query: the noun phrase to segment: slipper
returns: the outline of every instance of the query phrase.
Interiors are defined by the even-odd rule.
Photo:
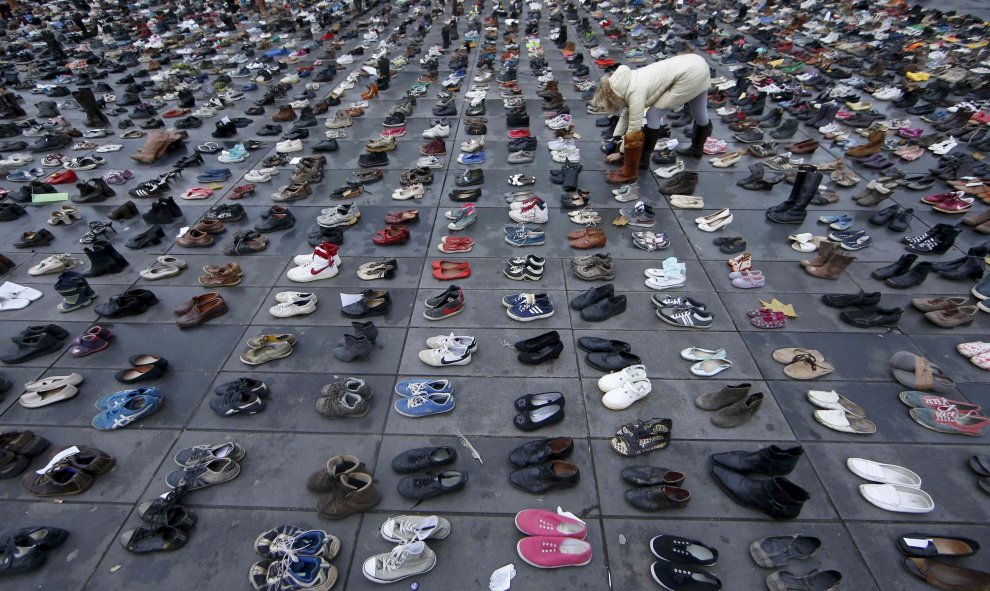
[[[974,555],[980,548],[978,543],[972,539],[960,537],[937,536],[923,533],[910,533],[899,537],[897,543],[899,549],[905,556],[920,558],[932,558],[942,556],[960,557]]]
[[[775,350],[772,356],[774,360],[780,363],[787,364],[793,361],[794,357],[798,355],[805,354],[811,355],[818,359],[825,357],[822,353],[814,349],[796,348],[783,348],[781,349]]]
[[[852,472],[863,479],[878,483],[916,488],[920,488],[922,481],[919,475],[908,469],[896,465],[884,464],[860,458],[848,458],[846,462],[847,468]]]
[[[784,374],[793,379],[798,379],[802,380],[815,379],[834,372],[834,368],[826,362],[820,360],[815,356],[808,354],[798,354],[784,368]]]
[[[970,468],[977,474],[983,477],[990,477],[990,455],[975,455],[970,458],[969,463]]]
[[[958,352],[962,355],[968,358],[984,353],[990,352],[990,343],[978,341],[963,343],[956,346]]]
[[[83,376],[77,373],[60,376],[54,376],[30,382],[25,384],[24,388],[27,392],[47,390],[64,386],[77,386],[84,381]]]
[[[690,370],[692,374],[704,377],[710,377],[730,368],[733,365],[731,361],[723,358],[710,358],[703,361],[699,361],[691,366]]]
[[[145,136],[147,132],[139,130],[131,130],[121,134],[120,137],[123,139],[137,139]]]
[[[691,361],[703,361],[711,359],[724,359],[726,355],[726,350],[722,348],[715,350],[711,350],[695,347],[684,348],[680,353],[680,355],[683,359]]]
[[[836,410],[841,411],[858,418],[864,418],[866,414],[865,410],[859,405],[853,402],[844,396],[834,391],[825,391],[809,390],[807,394],[807,398],[811,403],[820,408],[828,410]]]
[[[916,488],[886,484],[864,484],[859,486],[860,494],[870,503],[882,509],[893,512],[912,513],[924,513],[931,512],[934,508],[934,500],[925,492]]]
[[[31,391],[26,392],[20,396],[19,401],[21,405],[27,408],[39,408],[57,402],[70,399],[74,397],[78,394],[78,390],[75,386],[67,384],[47,389]]]
[[[841,432],[860,434],[872,434],[876,433],[877,429],[874,423],[865,418],[860,417],[856,417],[842,410],[817,410],[813,414],[816,421],[822,425],[836,431]]]
[[[894,378],[901,384],[914,390],[927,391],[931,390],[941,393],[951,392],[954,388],[954,381],[946,376],[940,367],[915,354],[905,351],[901,351],[894,354],[889,361]]]

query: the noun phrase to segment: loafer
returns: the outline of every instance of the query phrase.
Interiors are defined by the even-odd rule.
[[[551,490],[575,487],[578,483],[581,473],[576,465],[560,460],[555,460],[529,466],[513,471],[509,476],[510,483],[516,487],[532,494],[542,494]]]

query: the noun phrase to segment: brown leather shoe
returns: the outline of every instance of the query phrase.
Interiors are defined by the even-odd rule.
[[[577,249],[588,249],[604,247],[606,244],[606,237],[603,230],[594,228],[589,228],[584,231],[584,235],[569,241],[570,246]]]
[[[292,107],[288,105],[283,105],[272,117],[272,122],[286,122],[295,120],[298,117]]]
[[[191,300],[184,303],[174,309],[173,314],[177,316],[182,316],[188,313],[196,306],[207,301],[219,298],[220,296],[219,292],[212,291],[193,297]]]
[[[190,311],[176,319],[176,324],[181,328],[186,328],[198,326],[209,320],[226,314],[229,310],[224,300],[219,297],[194,305]]]
[[[940,589],[983,589],[990,588],[990,573],[970,569],[960,566],[932,561],[924,558],[905,558],[903,563],[906,570],[933,587]]]
[[[815,152],[820,146],[819,142],[811,139],[792,144],[789,144],[785,149],[795,154],[806,154]]]
[[[190,229],[185,233],[176,239],[176,244],[180,246],[189,248],[198,247],[206,247],[211,246],[214,242],[213,236],[203,231],[194,229]]]
[[[337,491],[320,498],[317,504],[318,513],[319,517],[327,519],[341,519],[355,513],[363,512],[378,504],[380,500],[380,493],[376,490],[372,476],[359,472],[340,474]]]
[[[217,234],[225,232],[226,229],[223,223],[218,220],[199,220],[191,229],[199,231],[209,234]]]
[[[58,465],[42,475],[37,474],[34,470],[24,474],[21,481],[24,488],[32,494],[43,497],[62,496],[69,496],[81,494],[90,488],[94,481],[93,477],[84,471],[67,465]]]
[[[239,265],[235,263],[231,263],[218,268],[213,272],[203,276],[199,277],[199,283],[204,286],[214,288],[219,287],[234,286],[241,283],[243,274]]]

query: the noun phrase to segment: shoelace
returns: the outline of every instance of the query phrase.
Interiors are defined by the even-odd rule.
[[[408,557],[408,553],[405,545],[400,545],[393,549],[389,555],[382,560],[382,568],[386,571],[395,571],[402,567]],[[425,478],[417,478],[416,481],[417,484]]]

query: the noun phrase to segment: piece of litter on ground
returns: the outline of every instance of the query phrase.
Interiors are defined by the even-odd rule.
[[[77,549],[69,553],[66,558],[66,562],[70,562],[77,558],[79,554],[79,550]]]
[[[112,573],[116,572],[122,568],[122,566],[118,564],[111,567],[110,572]]]
[[[490,591],[505,591],[510,589],[510,582],[516,573],[514,565],[511,563],[493,571],[490,580],[489,587]]]
[[[571,512],[563,510],[559,505],[557,508],[557,512],[559,515],[568,517],[577,521],[583,524],[586,522],[579,518]]]
[[[626,539],[624,535],[620,533],[618,536],[618,542],[621,544],[619,545],[623,545],[626,543]]]

